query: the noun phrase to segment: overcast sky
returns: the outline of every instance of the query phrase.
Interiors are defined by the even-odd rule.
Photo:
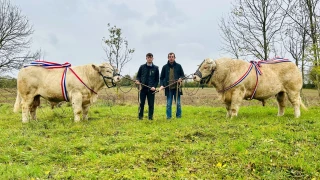
[[[167,63],[167,54],[174,51],[176,55],[176,62],[181,64],[186,74],[194,73],[197,68],[197,65],[201,63],[203,59],[208,57],[215,58],[226,56],[221,50],[221,39],[218,24],[221,18],[229,13],[231,9],[231,0],[115,0],[12,0],[12,4],[18,6],[22,12],[29,20],[35,32],[32,36],[32,50],[42,50],[44,60],[61,63],[68,62],[74,66],[92,63],[97,64],[107,61],[102,45],[102,41],[103,37],[108,37],[109,33],[107,24],[115,25],[123,30],[123,36],[129,41],[129,47],[136,50],[132,57],[132,59],[124,68],[122,74],[128,74],[133,75],[137,72],[140,65],[146,63],[145,54],[149,52],[154,53],[154,64],[158,65],[161,71],[163,65]]]

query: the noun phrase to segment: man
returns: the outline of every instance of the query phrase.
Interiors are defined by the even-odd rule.
[[[146,97],[148,101],[149,112],[148,110],[148,118],[149,120],[153,120],[154,106],[155,93],[154,92],[159,82],[159,70],[158,66],[154,65],[153,62],[153,55],[152,53],[148,53],[147,55],[146,53],[146,64],[141,65],[138,71],[135,83],[139,85],[141,84],[141,89],[139,93],[140,97],[140,101],[138,117],[140,121],[141,120],[143,119],[144,108]]]
[[[174,97],[177,106],[176,109],[176,118],[181,118],[182,114],[180,96],[182,95],[182,91],[179,87],[184,77],[184,73],[183,69],[181,65],[175,62],[176,56],[175,58],[175,53],[171,52],[168,55],[168,60],[167,64],[164,65],[161,71],[160,80],[160,86],[159,91],[160,91],[165,88],[165,96],[167,97],[166,112],[166,116],[168,120],[171,119],[172,115],[172,101]]]

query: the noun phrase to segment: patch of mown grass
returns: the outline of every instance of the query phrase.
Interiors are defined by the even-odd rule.
[[[156,105],[154,121],[145,120],[139,121],[137,117],[138,109],[136,105],[107,106],[101,105],[94,105],[90,110],[90,120],[77,123],[73,123],[73,114],[70,106],[66,105],[52,110],[48,107],[40,108],[38,115],[38,120],[25,124],[21,124],[21,114],[11,114],[12,105],[0,105],[0,178],[5,179],[44,179],[48,178],[59,179],[99,179],[103,178],[116,179],[218,179],[305,179],[320,178],[320,156],[319,147],[320,139],[318,113],[319,115],[320,107],[312,107],[307,111],[303,111],[300,119],[293,118],[293,111],[289,108],[284,117],[277,117],[277,108],[273,106],[251,106],[241,107],[238,117],[231,119],[225,117],[226,111],[223,107],[193,106],[183,106],[183,117],[179,119],[165,120],[165,106]]]

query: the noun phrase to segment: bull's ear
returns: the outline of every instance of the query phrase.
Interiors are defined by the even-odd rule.
[[[212,64],[213,62],[214,61],[210,58],[207,58],[206,61],[207,64]]]
[[[99,72],[100,72],[100,67],[96,66],[97,65],[92,64],[93,69]]]
[[[212,60],[211,66],[212,70],[215,70],[216,68],[216,62]]]

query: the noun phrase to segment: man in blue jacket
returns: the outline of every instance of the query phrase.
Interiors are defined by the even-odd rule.
[[[141,89],[139,93],[140,99],[139,111],[138,116],[139,120],[143,119],[144,108],[146,97],[148,101],[149,112],[148,110],[148,118],[149,120],[153,120],[154,106],[155,94],[154,92],[159,83],[159,70],[158,66],[154,65],[153,62],[153,55],[152,53],[148,53],[147,55],[146,53],[146,60],[147,62],[145,64],[141,65],[138,71],[135,84],[141,84]]]
[[[166,115],[167,119],[171,119],[172,115],[172,101],[174,97],[177,106],[176,111],[176,118],[181,118],[182,114],[180,96],[183,94],[181,88],[179,88],[180,85],[184,77],[184,73],[183,69],[181,65],[175,62],[176,56],[175,58],[175,53],[171,52],[168,55],[168,60],[167,64],[164,65],[161,71],[160,80],[160,86],[159,90],[161,90],[165,87],[165,95],[167,98],[166,111]]]

